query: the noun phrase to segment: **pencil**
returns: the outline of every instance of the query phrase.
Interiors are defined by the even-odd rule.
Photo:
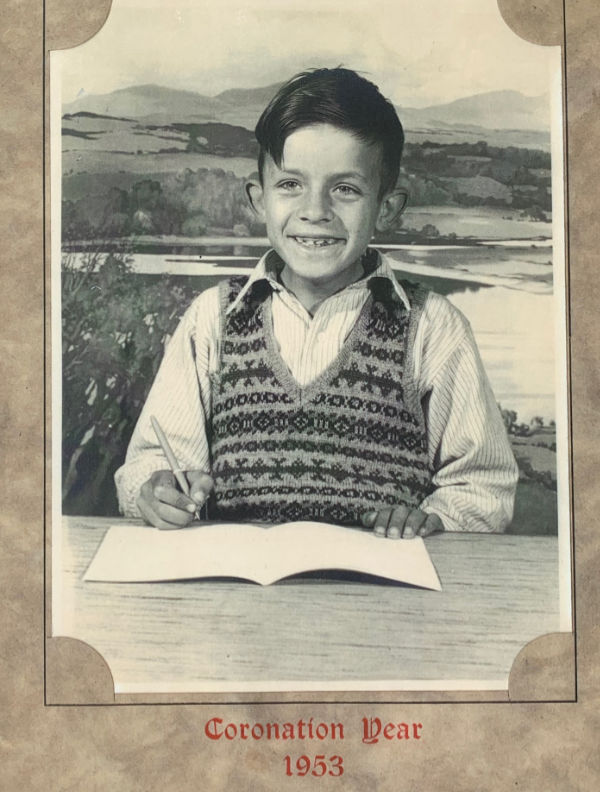
[[[159,442],[171,469],[183,493],[189,497],[190,493],[189,484],[185,476],[184,472],[181,468],[168,441],[166,436],[157,420],[154,416],[150,416],[150,420]]]

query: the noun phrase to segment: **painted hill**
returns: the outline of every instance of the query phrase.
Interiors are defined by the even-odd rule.
[[[220,120],[220,115],[228,109],[228,105],[215,97],[209,97],[193,91],[179,90],[151,84],[146,84],[120,89],[107,94],[90,94],[81,97],[63,107],[63,113],[74,115],[83,111],[101,115],[141,120],[147,123],[186,122]]]
[[[253,106],[264,108],[279,88],[283,83],[279,82],[267,86],[249,89],[230,89],[218,94],[216,98],[231,106],[242,106],[246,107]]]
[[[544,130],[550,128],[549,97],[545,95],[534,97],[528,97],[517,91],[508,91],[489,92],[459,99],[452,102],[419,109],[411,108],[398,108],[401,116],[407,124],[422,123],[467,126],[476,126],[492,129]]]

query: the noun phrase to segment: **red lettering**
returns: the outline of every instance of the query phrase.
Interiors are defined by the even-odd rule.
[[[220,739],[222,735],[222,732],[218,731],[218,725],[222,724],[222,719],[215,717],[207,721],[205,725],[205,734],[209,739],[216,740]]]
[[[339,723],[332,722],[331,727],[331,738],[334,739],[338,738],[335,732],[339,732],[339,739],[344,739],[344,733],[343,724]]]
[[[380,718],[375,717],[375,718],[362,718],[363,726],[363,733],[362,742],[368,744],[373,744],[378,742],[378,735],[380,734],[382,726]]]
[[[410,737],[408,724],[404,723],[400,723],[398,726],[398,730],[397,739],[407,739]]]
[[[378,743],[381,738],[388,740],[396,739],[401,740],[413,738],[418,739],[422,738],[420,731],[423,727],[423,723],[390,723],[392,722],[383,723],[378,717],[364,718],[362,720],[362,742],[368,744],[373,744]]]
[[[306,755],[299,756],[294,765],[292,763],[292,758],[287,754],[284,758],[285,768],[285,774],[288,776],[296,775],[301,777],[306,776],[309,772],[316,777],[322,777],[327,773],[331,776],[340,776],[344,774],[343,762],[343,758],[338,755],[331,756],[328,761],[324,755],[317,755],[312,759]]]
[[[395,729],[395,725],[391,723],[387,723],[384,728],[383,731],[384,737],[389,740],[393,739]]]
[[[323,723],[319,723],[316,727],[316,734],[318,739],[323,740],[328,736],[328,730],[327,725]]]

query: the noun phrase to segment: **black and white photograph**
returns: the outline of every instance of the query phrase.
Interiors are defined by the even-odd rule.
[[[494,0],[332,2],[113,0],[109,16],[95,36],[76,47],[50,53],[52,384],[52,637],[75,638],[98,652],[111,671],[116,695],[333,691],[470,691],[505,700],[515,659],[535,639],[572,630],[563,89],[560,47],[531,44],[511,31]]]

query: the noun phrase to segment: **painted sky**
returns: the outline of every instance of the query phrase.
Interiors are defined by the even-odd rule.
[[[70,102],[82,93],[104,93],[135,84],[152,83],[214,95],[231,87],[254,87],[280,81],[307,67],[343,65],[361,71],[378,84],[383,93],[399,105],[421,107],[487,91],[511,89],[533,96],[548,92],[550,71],[557,65],[555,49],[533,45],[517,37],[503,21],[494,0],[289,0],[113,0],[111,12],[103,28],[89,41],[53,58],[53,63],[61,62],[63,102]]]

